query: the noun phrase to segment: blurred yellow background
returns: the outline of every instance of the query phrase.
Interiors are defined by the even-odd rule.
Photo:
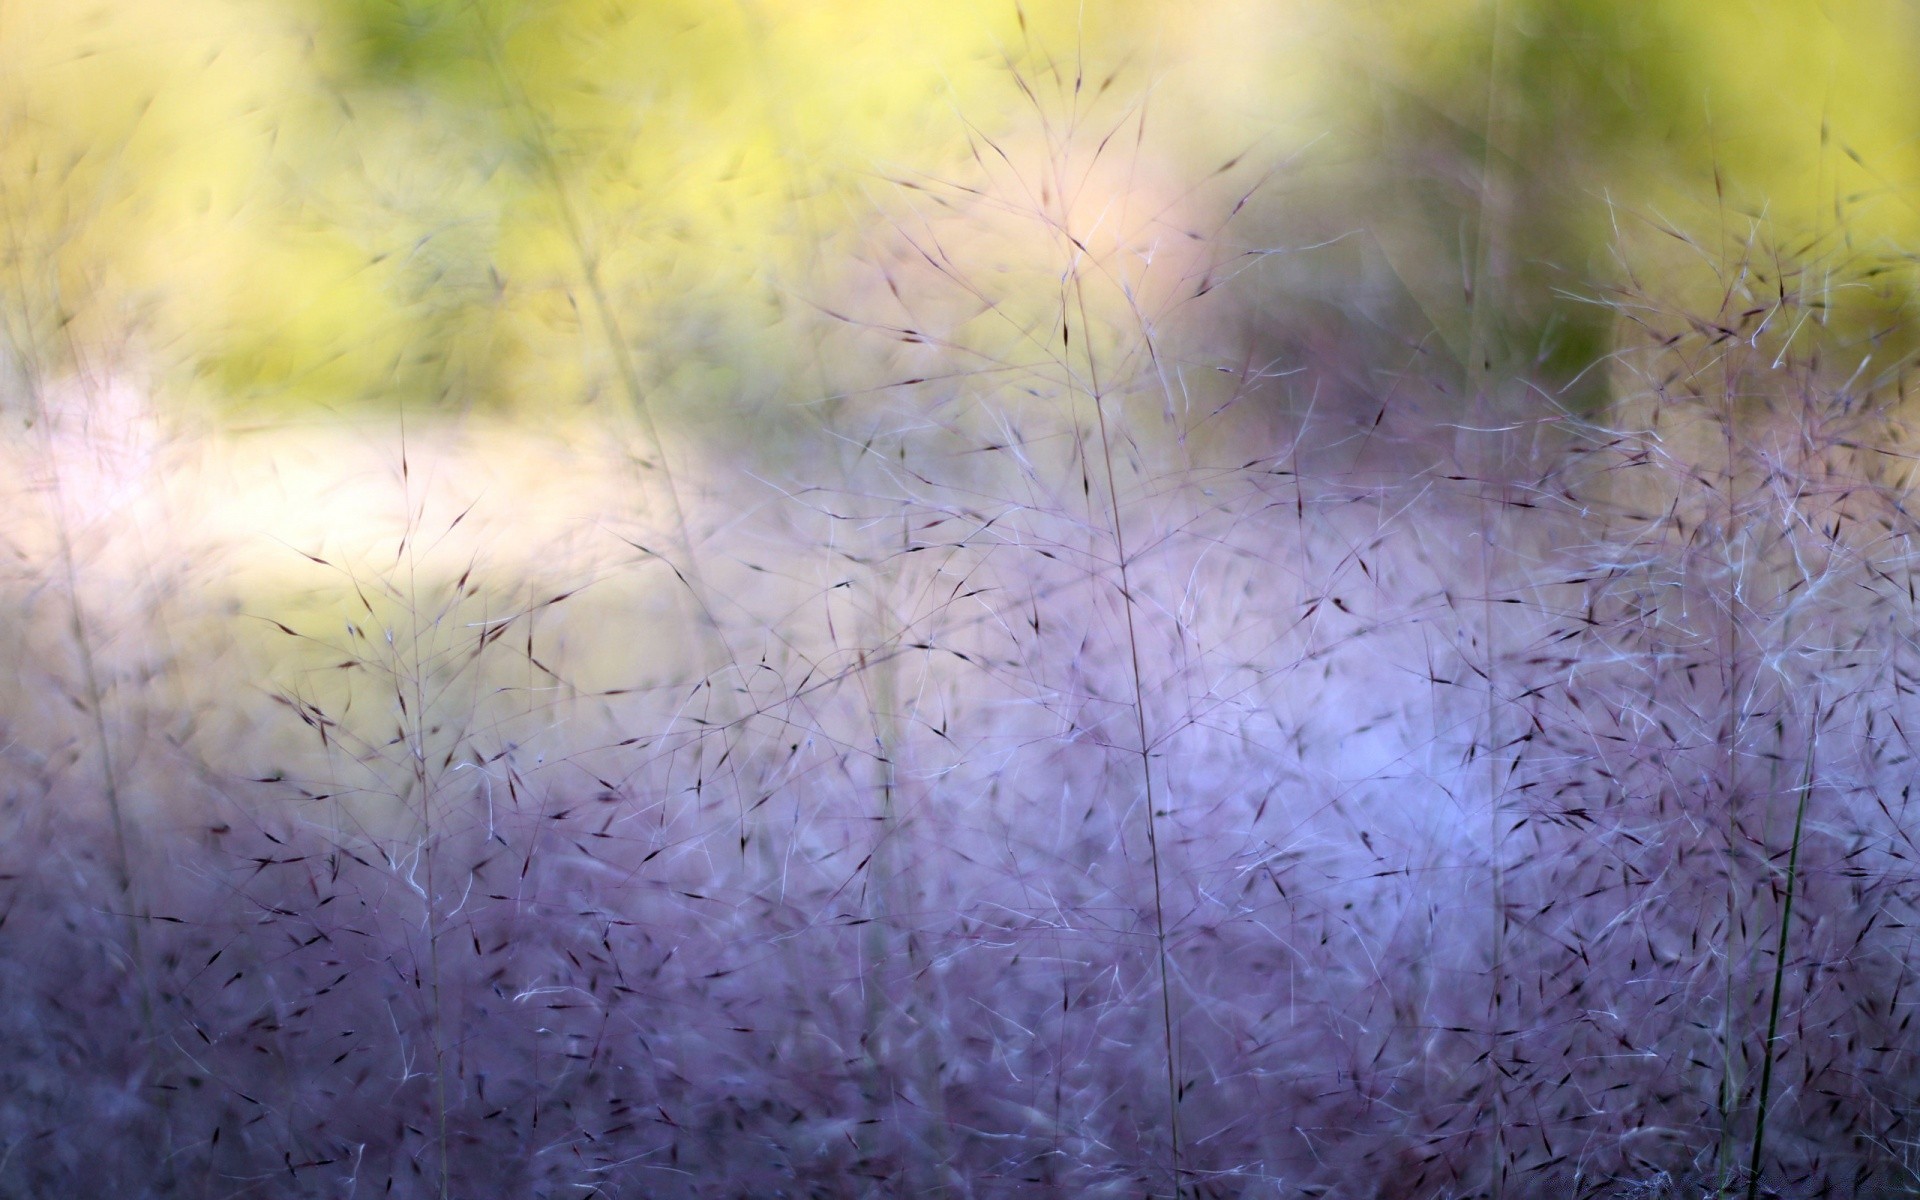
[[[1239,275],[1233,301],[1246,339],[1285,353],[1421,345],[1461,363],[1478,320],[1494,368],[1565,384],[1606,350],[1611,316],[1577,296],[1623,275],[1618,246],[1657,263],[1665,219],[1704,239],[1741,237],[1757,217],[1789,242],[1845,241],[1852,251],[1904,261],[1915,242],[1920,11],[1907,4],[1750,2],[1196,0],[1110,3],[666,3],[629,0],[23,0],[0,9],[0,219],[5,219],[4,328],[19,381],[60,377],[76,355],[138,369],[172,405],[244,422],[406,405],[415,412],[577,413],[617,399],[628,366],[665,414],[692,421],[780,411],[867,379],[845,345],[823,340],[821,309],[846,294],[898,179],[970,177],[968,135],[1027,145],[1145,109],[1147,171],[1171,197],[1236,155],[1257,187],[1225,238],[1234,249],[1276,250]]]

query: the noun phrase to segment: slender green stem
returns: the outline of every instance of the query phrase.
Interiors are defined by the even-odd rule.
[[[1757,1200],[1763,1156],[1783,995],[1791,917],[1796,896],[1797,866],[1802,845],[1805,816],[1814,784],[1820,714],[1822,704],[1821,693],[1816,688],[1810,721],[1811,731],[1803,777],[1799,788],[1776,949],[1767,1032],[1763,1049],[1761,1082],[1757,1099],[1756,1122],[1748,1173],[1747,1200]]]

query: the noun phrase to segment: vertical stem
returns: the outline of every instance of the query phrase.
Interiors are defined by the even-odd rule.
[[[1738,977],[1733,941],[1739,918],[1740,813],[1742,792],[1739,780],[1741,746],[1744,736],[1742,651],[1740,608],[1744,594],[1744,548],[1736,553],[1735,542],[1743,533],[1739,495],[1740,451],[1732,376],[1723,362],[1719,414],[1723,438],[1723,481],[1725,492],[1718,543],[1726,551],[1726,582],[1722,601],[1721,658],[1724,673],[1723,720],[1719,733],[1723,796],[1726,809],[1727,930],[1726,934],[1722,1044],[1723,1068],[1720,1096],[1721,1122],[1719,1185],[1725,1191],[1733,1146],[1733,1122],[1742,1085],[1736,1061],[1734,1006]]]
[[[448,1133],[446,1049],[441,965],[438,949],[438,913],[434,800],[437,781],[427,763],[427,731],[425,669],[421,653],[420,595],[417,579],[416,524],[402,417],[402,476],[406,523],[403,533],[407,570],[407,604],[410,626],[405,679],[395,679],[396,688],[409,689],[412,693],[407,745],[413,782],[420,799],[422,831],[419,851],[425,876],[425,929],[429,963],[429,1031],[434,1053],[434,1109],[438,1165],[438,1194],[441,1200],[449,1200],[451,1190]]]
[[[1482,631],[1486,657],[1485,749],[1487,766],[1492,931],[1490,953],[1490,997],[1487,1057],[1491,1072],[1493,1114],[1489,1166],[1491,1195],[1497,1200],[1504,1194],[1505,1162],[1505,1099],[1499,1062],[1505,963],[1506,916],[1501,821],[1501,783],[1497,758],[1498,693],[1496,683],[1498,632],[1495,611],[1496,564],[1493,542],[1496,527],[1506,502],[1504,438],[1494,431],[1481,436],[1500,439],[1502,453],[1489,465],[1498,487],[1497,498],[1485,494],[1489,464],[1483,459],[1481,513]],[[1497,424],[1490,390],[1489,295],[1492,286],[1493,242],[1498,227],[1491,195],[1494,157],[1500,130],[1500,86],[1503,25],[1500,0],[1491,0],[1489,62],[1474,262],[1466,299],[1469,321],[1466,368],[1478,424],[1491,432]]]
[[[108,689],[95,655],[89,614],[82,593],[78,557],[73,540],[67,481],[61,477],[59,449],[52,443],[58,418],[47,413],[42,387],[42,367],[29,366],[27,384],[41,434],[43,458],[53,474],[51,493],[54,507],[53,521],[57,555],[67,598],[69,630],[79,660],[86,705],[100,763],[102,791],[106,800],[113,837],[113,866],[126,926],[130,972],[135,978],[137,998],[150,1058],[158,1064],[158,1032],[152,983],[147,973],[142,934],[144,915],[139,902],[121,773],[105,712]],[[77,366],[76,383],[86,404],[92,404],[91,389],[69,333],[69,349]]]
[[[1796,895],[1798,857],[1801,849],[1805,815],[1814,783],[1822,695],[1816,686],[1810,722],[1809,746],[1802,781],[1799,789],[1777,943],[1766,1038],[1763,1048],[1762,1073],[1757,1101],[1756,1126],[1749,1165],[1747,1200],[1757,1200],[1763,1157],[1771,1087],[1776,1058],[1775,1052],[1782,1002],[1791,916]]]
[[[1092,401],[1102,452],[1127,636],[1139,758],[1147,816],[1147,832],[1152,873],[1156,953],[1160,987],[1170,1143],[1169,1172],[1173,1196],[1180,1195],[1182,1144],[1179,1114],[1180,1093],[1167,941],[1161,856],[1157,826],[1158,812],[1151,766],[1151,748],[1145,711],[1143,672],[1136,624],[1134,595],[1109,430],[1085,306],[1083,282],[1077,264],[1071,276],[1089,367]]]
[[[868,921],[864,930],[862,986],[864,991],[865,1049],[871,1124],[861,1131],[862,1158],[873,1158],[877,1147],[866,1139],[875,1138],[883,1127],[878,1118],[887,1080],[882,1045],[888,994],[882,972],[891,955],[888,935],[893,913],[889,851],[897,825],[895,797],[898,736],[893,717],[895,698],[891,661],[872,664],[862,675],[863,688],[871,681],[874,690],[867,693],[867,711],[873,722],[881,806],[878,833],[866,862],[867,884],[865,890]],[[888,617],[890,572],[883,572],[875,587],[875,648],[889,647],[893,635]]]
[[[669,562],[693,600],[693,618],[718,654],[717,669],[732,669],[737,687],[745,677],[712,605],[712,592],[705,581],[680,486],[630,342],[602,276],[599,259],[543,119],[504,60],[499,41],[480,1],[471,5],[486,60],[509,111],[520,121],[560,220],[562,231],[586,290],[588,302],[610,354],[623,392],[656,456],[674,532],[678,562]],[[751,834],[745,791],[734,774],[740,859],[744,867]],[[732,738],[737,716],[732,704],[722,699],[722,709],[710,723],[726,741]],[[724,694],[712,686],[708,663],[698,668],[708,680],[710,697]],[[719,760],[731,758],[732,745],[726,745]],[[696,752],[696,764],[703,762],[704,744]]]

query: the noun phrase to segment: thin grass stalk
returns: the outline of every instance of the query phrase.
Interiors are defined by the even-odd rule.
[[[1735,561],[1731,552],[1741,519],[1738,485],[1740,462],[1731,370],[1724,372],[1720,406],[1724,454],[1723,480],[1725,489],[1722,543],[1728,550],[1728,578],[1721,592],[1722,640],[1720,655],[1725,683],[1721,700],[1724,712],[1720,731],[1723,800],[1726,806],[1727,914],[1722,1042],[1724,1063],[1720,1097],[1722,1132],[1718,1154],[1723,1158],[1716,1195],[1725,1190],[1733,1135],[1732,1126],[1742,1085],[1735,1051],[1736,1035],[1733,1008],[1738,978],[1734,941],[1739,923],[1739,846],[1742,791],[1739,782],[1741,744],[1745,736],[1744,724],[1740,606],[1744,590],[1745,553]]]
[[[1773,1076],[1786,970],[1788,942],[1798,875],[1798,862],[1802,846],[1805,818],[1814,783],[1822,700],[1821,691],[1816,687],[1810,719],[1809,748],[1798,794],[1772,979],[1768,1023],[1762,1058],[1762,1074],[1757,1099],[1756,1122],[1748,1173],[1747,1200],[1758,1200]]]
[[[88,723],[100,769],[100,783],[112,834],[112,864],[127,941],[128,973],[132,977],[147,1070],[157,1073],[163,1062],[158,1006],[142,925],[148,918],[136,873],[124,779],[106,714],[109,689],[96,654],[93,620],[83,595],[82,574],[74,538],[69,487],[61,472],[61,456],[54,442],[58,420],[47,411],[44,389],[46,370],[36,346],[9,338],[27,361],[25,375],[29,402],[39,432],[41,459],[52,473],[53,530],[57,560],[67,606],[68,630],[78,659]],[[171,1155],[174,1149],[173,1092],[170,1088],[156,1091],[162,1125],[163,1155],[159,1178],[171,1181]],[[94,400],[81,350],[69,325],[60,330],[76,372],[83,405]]]
[[[1181,1097],[1166,925],[1162,863],[1158,830],[1158,805],[1155,797],[1144,689],[1144,680],[1135,612],[1135,600],[1123,516],[1101,383],[1086,312],[1083,279],[1077,257],[1072,268],[1072,283],[1087,356],[1091,399],[1101,446],[1125,621],[1139,758],[1147,817],[1146,826],[1152,875],[1156,955],[1158,970],[1166,1072],[1169,1136],[1169,1174],[1173,1197],[1181,1195],[1182,1145],[1179,1111]],[[1068,323],[1062,320],[1062,339],[1068,338]]]
[[[898,804],[900,755],[906,749],[897,718],[897,662],[890,660],[874,663],[861,676],[862,687],[871,687],[866,706],[872,723],[881,805],[877,836],[866,863],[868,886],[863,890],[868,915],[863,948],[866,968],[863,979],[869,1102],[877,1119],[887,1064],[882,1058],[886,1017],[892,1006],[883,975],[892,956],[896,920],[912,906],[903,904],[903,887],[893,862],[902,829]],[[944,1126],[938,1064],[923,1053],[917,1064],[929,1126],[937,1143]],[[876,578],[874,599],[875,647],[891,646],[899,636],[890,617],[889,595],[895,577],[889,572]],[[907,1019],[909,1037],[921,1026],[921,1014],[913,992],[919,986],[922,964],[914,936],[906,934],[909,977],[908,993],[897,1005]],[[945,1195],[944,1156],[934,1166],[937,1180],[930,1185],[914,1177],[912,1155],[902,1166],[905,1183],[918,1195]],[[908,523],[902,522],[902,551],[912,542]],[[880,1128],[878,1121],[862,1129],[862,1139],[875,1136]]]
[[[652,396],[642,379],[628,336],[602,277],[601,264],[556,153],[545,121],[505,62],[499,40],[481,2],[470,5],[488,65],[507,107],[520,123],[560,219],[563,235],[572,253],[622,389],[647,441],[652,445],[668,503],[675,539],[677,561],[666,560],[689,593],[702,634],[719,652],[718,662],[740,682],[746,677],[713,605],[713,592],[707,585],[684,501],[653,406]],[[738,822],[738,850],[744,866],[751,833],[746,793],[736,772],[731,774]],[[720,764],[732,758],[736,706],[722,700],[722,711],[706,722],[723,740]],[[707,675],[709,696],[722,694]],[[645,546],[635,546],[651,557],[663,557]]]
[[[1744,1088],[1737,1051],[1740,1039],[1733,1009],[1744,962],[1751,961],[1753,946],[1735,952],[1736,931],[1741,927],[1740,898],[1741,824],[1747,793],[1740,781],[1743,748],[1747,740],[1749,679],[1746,667],[1750,642],[1742,612],[1748,592],[1747,566],[1750,557],[1740,479],[1752,452],[1742,440],[1736,390],[1737,368],[1731,357],[1720,362],[1721,383],[1714,410],[1721,429],[1722,468],[1718,478],[1707,483],[1709,499],[1717,500],[1721,524],[1716,541],[1723,551],[1716,594],[1721,616],[1719,659],[1722,676],[1722,722],[1715,735],[1720,751],[1721,797],[1726,809],[1726,944],[1723,949],[1722,1077],[1718,1101],[1722,1131],[1716,1151],[1717,1195],[1731,1188],[1739,1095]],[[1725,282],[1717,319],[1724,324],[1731,319],[1728,310],[1734,284]],[[1752,258],[1753,246],[1745,244],[1734,270],[1744,275]],[[1710,534],[1705,525],[1695,531],[1696,537]]]
[[[1713,1196],[1719,1199],[1729,1192],[1739,1091],[1734,1010],[1737,976],[1733,943],[1738,915],[1737,880],[1737,790],[1735,782],[1738,763],[1739,720],[1735,705],[1739,687],[1740,641],[1735,603],[1740,592],[1737,581],[1723,601],[1720,657],[1723,679],[1723,720],[1716,736],[1720,742],[1723,801],[1728,811],[1725,824],[1726,922],[1722,948],[1721,1076],[1716,1101],[1721,1132],[1715,1147],[1715,1176]],[[1726,532],[1729,538],[1736,527],[1735,442],[1731,396],[1723,389],[1722,402],[1725,446]],[[1716,151],[1713,167],[1719,235],[1716,251],[1724,262],[1727,250],[1725,193]]]
[[[55,520],[56,551],[68,604],[69,632],[78,656],[86,704],[112,830],[115,882],[122,900],[133,972],[139,981],[139,1000],[149,1035],[153,1033],[152,1000],[144,973],[139,910],[120,773],[105,715],[106,689],[102,682],[94,650],[87,607],[81,596],[81,582],[61,489],[57,483],[53,488],[60,511]]]
[[[424,923],[428,954],[430,1019],[427,1026],[434,1054],[434,1114],[439,1198],[448,1200],[451,1193],[451,1165],[449,1155],[445,1013],[439,942],[439,909],[436,876],[437,849],[435,845],[437,774],[428,767],[425,740],[428,735],[425,683],[426,666],[421,657],[422,631],[420,617],[416,534],[417,529],[403,421],[401,463],[406,522],[402,535],[407,573],[406,607],[410,624],[405,677],[394,679],[397,694],[409,689],[413,696],[410,710],[403,700],[401,708],[408,717],[406,745],[413,786],[419,796],[421,827],[420,855],[425,876]]]
[[[114,871],[126,930],[129,973],[133,976],[149,1067],[159,1066],[160,1038],[153,983],[148,969],[142,929],[145,919],[136,878],[123,779],[106,716],[107,691],[96,656],[89,612],[83,597],[77,551],[74,544],[67,488],[60,476],[60,457],[52,443],[56,423],[46,411],[43,389],[44,370],[35,366],[28,371],[29,400],[38,416],[43,460],[55,474],[50,491],[55,507],[53,526],[58,560],[68,609],[69,633],[78,656],[87,712],[100,767],[102,793],[107,805],[112,834]],[[171,1092],[161,1092],[161,1105],[171,1149]],[[81,357],[70,328],[63,331],[76,364]],[[87,384],[82,382],[82,393],[91,399]]]
[[[1483,584],[1482,625],[1485,659],[1485,745],[1481,748],[1485,757],[1488,794],[1488,830],[1490,861],[1490,901],[1493,919],[1490,953],[1490,996],[1487,1054],[1492,1071],[1491,1192],[1496,1199],[1503,1194],[1506,1167],[1504,1145],[1505,1103],[1504,1072],[1498,1061],[1505,1032],[1503,1007],[1506,970],[1507,914],[1504,861],[1503,788],[1499,759],[1499,702],[1498,681],[1499,639],[1494,592],[1498,577],[1493,544],[1495,523],[1507,500],[1504,483],[1493,506],[1482,504],[1481,571]]]
[[[1505,436],[1493,431],[1497,424],[1490,388],[1489,303],[1497,222],[1491,201],[1494,153],[1501,134],[1502,0],[1491,0],[1487,90],[1478,198],[1475,256],[1466,303],[1469,323],[1466,368],[1478,424],[1486,431],[1481,437],[1499,440],[1499,451],[1491,465],[1482,460],[1480,549],[1482,592],[1481,617],[1485,659],[1485,743],[1492,926],[1489,969],[1490,998],[1487,1046],[1493,1116],[1489,1151],[1490,1193],[1495,1200],[1503,1197],[1506,1168],[1504,1072],[1499,1063],[1503,1025],[1507,920],[1502,819],[1503,789],[1498,760],[1499,695],[1496,671],[1499,657],[1495,594],[1499,576],[1493,542],[1508,501],[1505,473],[1507,468]],[[1497,480],[1498,495],[1489,499],[1485,491],[1489,473]]]
[[[60,455],[54,443],[57,421],[48,411],[44,390],[47,367],[29,312],[25,330],[9,330],[7,339],[20,357],[29,407],[39,434],[41,459],[52,474],[51,488],[55,550],[67,603],[68,630],[79,660],[86,705],[101,772],[101,784],[112,830],[114,878],[124,904],[130,960],[138,983],[143,1026],[151,1048],[156,1036],[150,981],[146,977],[134,873],[121,776],[105,714],[106,691],[95,654],[89,613],[82,596],[78,555],[74,544],[67,486],[61,476]],[[79,372],[81,393],[89,401],[92,393],[85,379],[81,353],[70,325],[62,324],[59,334]],[[23,271],[28,255],[15,238],[7,248],[17,270]],[[23,296],[32,292],[23,279],[19,285]],[[55,308],[61,303],[57,292],[52,298]]]
[[[893,701],[890,670],[882,669],[876,684],[879,695],[868,705],[875,724],[876,763],[881,793],[881,808],[878,833],[866,864],[867,886],[863,889],[867,920],[862,950],[864,961],[861,983],[864,994],[864,1058],[868,1077],[866,1097],[871,1121],[862,1128],[863,1156],[872,1160],[879,1148],[880,1116],[887,1089],[884,1034],[888,1007],[884,974],[891,955],[889,925],[893,917],[892,878],[886,859],[896,829],[895,788],[897,782],[894,757],[899,751],[897,731],[889,718]]]

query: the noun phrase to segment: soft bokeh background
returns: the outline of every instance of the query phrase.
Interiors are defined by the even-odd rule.
[[[255,423],[405,406],[418,414],[493,411],[545,421],[619,403],[622,354],[672,422],[723,432],[860,383],[873,360],[822,334],[820,308],[847,294],[899,179],[964,175],[967,131],[1012,144],[1072,120],[1075,102],[1052,95],[1039,112],[1007,70],[1086,78],[1077,108],[1091,125],[1146,111],[1141,168],[1171,201],[1231,157],[1254,192],[1229,238],[1238,248],[1273,250],[1237,278],[1238,335],[1265,352],[1326,355],[1412,346],[1462,365],[1477,337],[1494,369],[1565,385],[1609,348],[1611,315],[1580,297],[1623,275],[1622,244],[1650,271],[1667,251],[1652,222],[1738,237],[1755,216],[1800,239],[1844,235],[1863,249],[1901,251],[1920,228],[1912,193],[1919,19],[1909,5],[1508,0],[1502,3],[1194,3],[692,4],[596,0],[326,0],[33,3],[0,13],[6,328],[14,371],[57,378],[78,355],[147,377],[166,407]],[[1584,405],[1604,400],[1605,379],[1590,374],[1573,392]]]
[[[0,980],[0,1194],[405,1195],[1264,1195],[1671,1195],[1757,1167],[1831,1193],[1915,1181],[1910,771],[1914,662],[1911,361],[1920,12],[1908,4],[1214,1],[1071,4],[578,0],[20,0],[0,14]]]

